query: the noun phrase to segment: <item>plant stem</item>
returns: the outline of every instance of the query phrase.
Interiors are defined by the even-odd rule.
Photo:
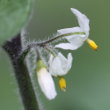
[[[36,43],[30,43],[27,47],[21,54],[21,56],[25,56],[26,54],[24,53],[30,49],[30,48],[38,46],[43,47],[44,47],[48,44],[53,42],[54,41],[66,36],[77,35],[84,35],[86,33],[84,32],[75,32],[73,33],[68,33],[60,35],[58,35],[55,37],[45,41],[38,43],[34,42]]]
[[[15,72],[15,76],[18,84],[18,86],[20,93],[21,97],[24,107],[25,110],[39,110],[38,105],[38,103],[35,93],[31,80],[28,70],[28,69],[25,63],[23,58],[21,59],[19,59],[19,54],[22,53],[21,37],[21,36],[19,33],[17,36],[10,41],[8,41],[2,46],[5,51],[6,51],[10,58]]]
[[[84,35],[86,33],[84,32],[75,32],[73,33],[69,33],[58,35],[57,36],[45,41],[38,43],[33,43],[28,45],[29,48],[35,46],[39,46],[43,47],[47,44],[51,43],[56,40],[57,40],[66,36],[79,35]]]
[[[82,35],[86,33],[84,32],[73,32],[75,33],[70,33],[62,34],[50,39],[40,43],[37,43],[37,45],[41,46],[39,45],[43,46],[41,45],[47,45],[45,44],[51,43],[56,40],[66,36],[77,35]]]

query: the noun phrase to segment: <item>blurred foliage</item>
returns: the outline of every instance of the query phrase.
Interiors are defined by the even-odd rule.
[[[12,37],[18,33],[21,29],[27,22],[28,17],[29,19],[30,13],[32,11],[31,7],[32,9],[32,1],[34,0],[15,0],[17,1],[13,0],[0,0],[0,44],[3,43],[3,42],[11,37]]]
[[[110,66],[110,60],[109,62],[110,51],[109,47],[110,45],[109,40],[110,42],[110,24],[109,19],[110,21],[110,16],[109,12],[110,8],[109,3],[110,5],[110,0],[43,0],[36,0],[36,3],[34,7],[35,9],[33,15],[33,17],[28,27],[28,29],[29,39],[34,40],[34,39],[39,41],[40,40],[45,39],[49,36],[52,37],[51,35],[56,32],[57,29],[68,28],[66,27],[78,26],[75,16],[70,12],[70,8],[76,8],[87,15],[90,20],[90,24],[91,28],[90,33],[90,38],[96,41],[99,46],[99,50],[94,52],[89,47],[86,43],[79,50],[73,51],[69,51],[65,52],[72,52],[74,57],[73,67],[69,73],[65,78],[67,79],[67,91],[65,92],[61,92],[58,87],[58,83],[56,79],[55,78],[56,86],[58,91],[58,95],[55,100],[51,101],[49,101],[44,97],[42,93],[40,94],[39,95],[44,103],[42,107],[47,109],[45,110],[101,110],[109,110],[110,108]],[[7,56],[3,51],[1,51],[0,58],[0,66],[1,70],[0,71],[1,75],[0,80],[0,110],[21,110],[21,103],[19,103],[19,101],[17,93],[15,81],[13,77],[12,76],[13,71],[11,65]]]

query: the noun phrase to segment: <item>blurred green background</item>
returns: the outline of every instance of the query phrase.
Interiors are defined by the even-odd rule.
[[[75,16],[70,12],[70,8],[76,8],[87,15],[90,20],[90,24],[91,28],[90,33],[90,38],[95,40],[99,46],[99,50],[94,52],[89,47],[86,43],[79,49],[75,51],[67,51],[73,53],[74,59],[73,65],[71,70],[67,76],[65,77],[67,80],[67,91],[62,93],[57,86],[58,93],[58,95],[55,100],[49,101],[44,97],[42,93],[40,95],[41,98],[44,103],[42,108],[47,108],[44,110],[110,110],[110,59],[109,61],[110,53],[110,0],[36,0],[36,4],[35,2],[34,7],[33,17],[28,27],[28,29],[29,39],[34,40],[38,40],[46,39],[49,35],[50,37],[54,33],[59,29],[70,27],[78,25]],[[17,89],[15,80],[13,76],[13,70],[8,57],[4,51],[0,49],[0,110],[21,110],[22,106],[20,102],[20,98],[18,98],[18,91]],[[57,85],[58,87],[57,82],[56,80],[56,87]]]

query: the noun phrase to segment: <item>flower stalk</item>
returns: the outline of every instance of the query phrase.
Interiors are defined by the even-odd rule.
[[[66,36],[77,35],[85,35],[85,32],[70,32],[72,33],[68,33],[55,36],[55,37],[45,41],[41,42],[37,43],[39,42],[32,43],[31,41],[30,45],[29,43],[27,47],[24,51],[23,50],[20,56],[21,57],[25,57],[30,49],[30,48],[35,47],[46,47],[47,50],[53,53],[52,54],[54,53],[48,48],[45,46],[48,45],[50,43],[51,43],[60,39]],[[65,39],[66,38],[64,38],[64,39]],[[56,55],[55,54],[55,56],[56,56]]]
[[[29,44],[27,49],[33,47],[40,46],[41,47],[45,47],[45,45],[46,45],[53,42],[58,40],[66,36],[77,35],[85,35],[85,32],[73,32],[69,33],[58,35],[48,40],[38,43],[34,42],[36,43],[33,43]]]

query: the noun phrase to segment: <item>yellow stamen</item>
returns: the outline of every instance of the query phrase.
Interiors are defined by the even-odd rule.
[[[62,91],[66,91],[66,80],[62,77],[60,77],[59,82],[59,86]]]
[[[87,42],[92,49],[96,51],[98,49],[98,45],[92,40],[91,39],[87,39]]]

